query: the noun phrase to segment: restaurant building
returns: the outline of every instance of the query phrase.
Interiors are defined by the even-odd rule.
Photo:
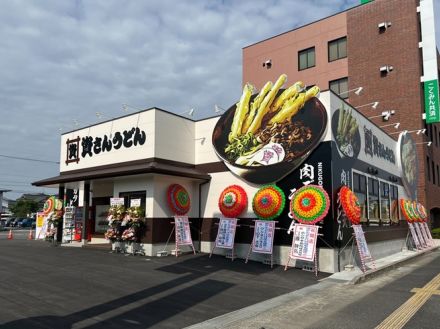
[[[111,197],[123,197],[127,207],[133,198],[141,199],[141,206],[145,211],[147,229],[141,245],[147,255],[154,256],[161,251],[174,249],[174,244],[165,245],[172,231],[173,214],[167,203],[167,189],[172,184],[180,184],[187,190],[191,201],[190,217],[192,235],[196,249],[206,253],[211,252],[218,228],[216,224],[221,216],[218,205],[220,193],[228,186],[235,184],[244,188],[249,200],[247,209],[240,217],[235,241],[238,258],[245,258],[253,235],[252,223],[256,217],[252,210],[252,199],[256,191],[264,184],[276,182],[288,199],[293,190],[308,184],[321,185],[330,196],[331,208],[323,222],[318,247],[320,271],[337,272],[350,260],[350,251],[339,252],[352,235],[352,230],[347,222],[340,221],[337,194],[342,184],[351,187],[357,194],[361,204],[363,223],[370,223],[365,228],[367,240],[372,253],[377,258],[397,252],[403,248],[408,229],[399,212],[398,198],[411,199],[412,185],[405,184],[401,178],[404,174],[400,157],[402,146],[409,143],[415,148],[409,134],[402,135],[397,142],[332,91],[322,91],[319,96],[308,101],[293,118],[311,130],[311,142],[294,163],[288,163],[276,171],[261,167],[255,171],[239,170],[222,157],[223,139],[228,133],[235,110],[235,104],[223,115],[196,121],[156,108],[152,108],[66,133],[61,136],[60,167],[59,176],[38,181],[33,185],[59,187],[60,198],[74,190],[78,191],[76,206],[83,211],[83,240],[92,243],[104,243],[104,231],[108,228],[106,217]],[[293,236],[286,233],[291,223],[287,203],[285,209],[277,219],[279,229],[275,233],[274,262],[280,264],[286,263]],[[350,115],[350,140],[345,140],[347,135],[339,124]],[[251,259],[264,260],[264,255],[252,254]],[[216,249],[215,253],[225,254],[224,250]]]
[[[400,131],[408,131],[415,140],[417,146],[419,178],[417,189],[417,199],[427,207],[432,227],[440,227],[440,138],[438,90],[439,60],[435,39],[433,0],[374,0],[358,6],[306,25],[256,43],[243,48],[243,83],[251,82],[260,89],[266,81],[275,79],[282,73],[286,73],[291,79],[304,81],[307,86],[317,85],[324,89],[331,89],[368,117],[392,137],[397,139]]]

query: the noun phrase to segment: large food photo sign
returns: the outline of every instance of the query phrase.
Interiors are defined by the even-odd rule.
[[[297,168],[321,142],[327,128],[327,110],[318,98],[319,88],[315,86],[307,89],[303,82],[298,81],[285,88],[287,77],[284,73],[275,83],[268,81],[258,93],[250,83],[245,85],[240,99],[237,104],[232,106],[220,117],[213,131],[212,142],[217,155],[234,174],[251,183],[260,185],[277,182]]]

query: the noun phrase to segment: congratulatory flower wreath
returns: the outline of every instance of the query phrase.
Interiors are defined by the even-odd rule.
[[[218,203],[219,209],[223,216],[230,218],[235,218],[239,216],[247,207],[248,201],[247,195],[245,191],[241,186],[235,185],[231,185],[224,189],[220,195]]]
[[[413,208],[412,203],[411,201],[403,199],[400,199],[399,202],[400,208],[403,215],[407,222],[412,223],[418,221],[418,217]]]
[[[285,206],[285,196],[283,192],[280,188],[275,185],[266,185],[261,188],[256,192],[254,196],[252,205],[254,213],[259,219],[266,220],[271,220],[279,216],[282,212]]]
[[[184,187],[178,184],[173,184],[168,187],[167,192],[167,198],[168,204],[171,209],[175,214],[180,215],[184,215],[188,213],[190,209],[190,197],[188,193]]]
[[[351,189],[346,186],[341,186],[339,193],[339,200],[343,210],[346,215],[348,219],[353,225],[357,225],[360,223],[361,215],[361,209],[359,204],[358,199]]]
[[[330,205],[330,201],[328,195],[324,189],[317,185],[308,185],[300,188],[294,194],[290,204],[290,215],[299,222],[305,224],[314,224],[324,219],[328,212]]]

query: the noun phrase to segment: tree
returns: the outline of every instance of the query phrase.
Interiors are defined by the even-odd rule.
[[[24,199],[20,199],[14,205],[10,207],[11,212],[17,217],[26,217],[32,213],[33,213],[37,212],[38,208],[38,204],[36,201]]]

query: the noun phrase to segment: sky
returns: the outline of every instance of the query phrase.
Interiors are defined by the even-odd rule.
[[[153,107],[157,107],[176,113],[183,113],[194,107],[194,119],[213,116],[215,104],[228,109],[241,95],[242,53],[243,47],[358,5],[360,0],[177,0],[146,1],[140,0],[89,0],[57,0],[31,1],[9,0],[1,3],[0,24],[0,189],[12,189],[4,197],[15,199],[25,193],[58,193],[53,189],[33,187],[31,182],[59,175],[60,133],[126,114],[122,104],[128,104],[131,111]],[[440,0],[435,0],[436,16],[440,5]],[[439,40],[440,31],[437,23],[436,34]],[[100,118],[96,116],[96,112],[102,113]]]

